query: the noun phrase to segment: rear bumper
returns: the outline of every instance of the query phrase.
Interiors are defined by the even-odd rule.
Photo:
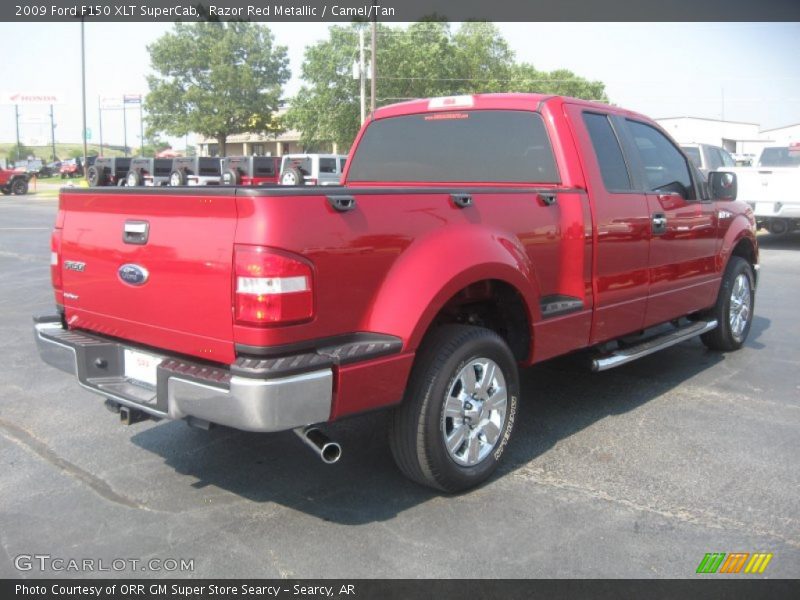
[[[192,186],[215,185],[221,185],[222,181],[222,176],[196,176],[192,175],[187,177],[187,185]]]
[[[191,418],[249,431],[274,432],[329,421],[333,395],[333,369],[321,356],[317,361],[314,354],[288,358],[285,362],[300,365],[291,372],[276,372],[276,376],[249,377],[236,374],[235,369],[214,367],[146,350],[162,359],[157,369],[157,384],[153,386],[125,377],[124,349],[140,350],[119,341],[94,334],[65,330],[58,316],[35,319],[34,334],[40,356],[45,363],[77,377],[80,386],[126,406],[137,409],[158,418],[181,419]]]

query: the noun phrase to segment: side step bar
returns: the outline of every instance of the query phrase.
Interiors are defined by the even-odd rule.
[[[718,326],[716,319],[710,321],[700,321],[689,324],[662,335],[652,338],[637,345],[618,350],[610,354],[595,358],[591,362],[592,371],[603,371],[620,366],[710,331]]]

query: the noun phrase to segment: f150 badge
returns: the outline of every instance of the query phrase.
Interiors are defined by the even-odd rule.
[[[145,268],[135,264],[127,263],[118,268],[118,276],[123,282],[133,286],[140,286],[147,282],[150,273]]]
[[[65,270],[69,270],[79,272],[83,272],[86,266],[84,262],[78,261],[65,260],[63,264]]]

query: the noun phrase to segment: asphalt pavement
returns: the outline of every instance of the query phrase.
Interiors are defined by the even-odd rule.
[[[147,422],[127,427],[104,408],[102,398],[80,388],[73,378],[40,363],[33,340],[30,316],[54,312],[49,279],[49,234],[56,213],[56,200],[0,197],[0,568],[0,577],[115,576],[177,577],[364,578],[693,577],[706,552],[768,552],[774,555],[762,577],[800,577],[800,234],[781,239],[762,236],[762,267],[753,326],[745,349],[731,354],[711,353],[696,339],[611,371],[592,375],[572,358],[560,359],[523,371],[520,409],[515,432],[501,471],[482,487],[457,496],[439,495],[405,480],[394,465],[386,441],[386,414],[376,413],[326,426],[327,433],[343,445],[343,457],[336,465],[326,466],[291,433],[255,434],[220,428],[204,432],[180,422]],[[83,572],[42,570],[23,557],[35,555],[94,561],[94,567],[127,564],[122,570]],[[193,561],[193,571],[170,571],[169,559]],[[750,577],[744,574],[701,577]]]

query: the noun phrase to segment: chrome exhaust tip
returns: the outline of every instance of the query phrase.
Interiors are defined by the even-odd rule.
[[[339,444],[330,440],[321,430],[314,426],[306,426],[308,427],[297,428],[293,430],[303,442],[316,452],[323,462],[327,464],[334,464],[340,459],[342,450]]]

